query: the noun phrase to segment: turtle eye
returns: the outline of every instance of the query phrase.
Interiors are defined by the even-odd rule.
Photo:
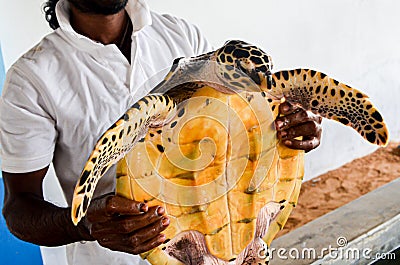
[[[242,65],[242,60],[238,59],[235,60],[236,68],[240,70],[244,73],[248,74],[248,69]]]
[[[267,82],[270,84],[268,85],[272,84],[272,75],[270,70],[266,67],[265,66],[265,71],[261,71],[261,69],[256,68],[253,63],[248,60],[243,60],[240,59],[236,60],[236,68],[238,69],[252,79],[257,85],[261,85],[262,81],[260,76],[260,72],[265,73],[263,74],[267,76]]]

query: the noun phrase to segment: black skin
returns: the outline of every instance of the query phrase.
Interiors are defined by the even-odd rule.
[[[71,208],[62,208],[44,200],[42,187],[44,178],[48,170],[48,166],[40,170],[18,174],[2,172],[5,188],[3,214],[9,229],[14,235],[21,239],[38,245],[49,246],[58,246],[80,241],[98,241],[100,245],[112,250],[135,254],[142,253],[156,247],[165,241],[166,237],[161,233],[169,226],[169,219],[165,215],[165,210],[161,207],[149,207],[144,203],[134,201],[110,194],[94,199],[90,205],[86,217],[75,227],[71,220]],[[128,17],[123,9],[125,0],[69,0],[77,6],[71,5],[71,24],[76,31],[96,41],[106,44],[114,43],[118,46],[123,54],[130,60],[130,42],[121,41],[121,36]],[[321,132],[320,119],[300,108],[283,103],[280,107],[281,116],[276,121],[278,136],[287,147],[309,151],[319,146]],[[90,12],[84,8],[89,8],[92,2],[98,3],[98,7],[103,9],[101,13]],[[298,136],[304,136],[302,140],[294,140]]]
[[[278,137],[284,145],[290,148],[302,150],[308,152],[316,148],[320,145],[322,130],[321,121],[322,123],[322,117],[316,115],[311,112],[305,110],[297,105],[293,105],[287,102],[283,102],[279,107],[279,116],[275,121]],[[302,136],[301,140],[295,138],[300,136]]]
[[[71,208],[62,208],[45,201],[43,197],[42,182],[49,167],[38,171],[20,174],[11,174],[3,171],[3,176],[5,187],[5,193],[3,213],[9,229],[14,235],[22,240],[39,245],[50,246],[58,246],[84,240],[89,241],[97,240],[100,245],[113,250],[136,254],[150,250],[165,241],[165,235],[160,234],[169,224],[169,220],[164,214],[165,210],[161,207],[148,207],[145,203],[137,202],[117,196],[109,194],[93,200],[85,218],[75,227],[71,220]]]
[[[69,2],[73,4],[76,8],[82,12],[86,13],[91,14],[110,15],[115,14],[124,9],[128,1],[129,0],[69,0]]]

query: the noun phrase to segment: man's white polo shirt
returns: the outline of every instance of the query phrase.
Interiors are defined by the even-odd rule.
[[[11,173],[29,172],[44,168],[52,162],[68,203],[71,203],[73,189],[86,160],[99,137],[108,128],[133,104],[161,79],[162,75],[153,76],[163,70],[168,70],[174,58],[185,56],[192,56],[209,51],[210,46],[197,28],[183,20],[150,12],[144,0],[129,0],[126,9],[133,23],[132,47],[131,65],[115,45],[104,45],[95,42],[75,32],[69,22],[69,4],[67,0],[60,0],[56,9],[60,27],[45,38],[17,61],[8,71],[0,104],[0,137],[2,161],[2,170]],[[69,258],[72,264],[137,264],[130,260],[132,256],[112,253],[98,248],[92,242],[69,248]],[[97,189],[97,195],[114,190],[114,175],[112,171],[102,178]]]

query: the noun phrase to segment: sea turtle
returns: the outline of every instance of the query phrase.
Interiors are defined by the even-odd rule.
[[[113,165],[119,161],[117,168],[117,194],[139,201],[145,201],[150,205],[163,205],[171,222],[165,233],[168,239],[166,243],[142,255],[153,264],[268,264],[267,248],[273,238],[285,223],[298,198],[304,170],[304,152],[290,149],[281,144],[276,136],[274,121],[279,114],[278,106],[285,100],[323,117],[338,121],[355,129],[370,143],[382,146],[388,143],[388,132],[382,117],[365,94],[314,70],[298,69],[271,73],[272,65],[271,58],[259,48],[242,41],[228,41],[222,48],[197,57],[176,59],[164,80],[149,94],[133,105],[98,141],[86,164],[75,189],[72,205],[72,217],[75,224],[85,215],[97,183],[103,174]]]

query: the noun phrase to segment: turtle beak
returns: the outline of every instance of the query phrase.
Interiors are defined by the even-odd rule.
[[[164,93],[177,86],[185,83],[203,81],[207,80],[209,71],[205,71],[207,65],[209,65],[211,55],[206,54],[197,57],[187,58],[183,58],[185,57],[175,59],[173,64],[170,69],[169,73],[165,76],[164,80],[157,85],[152,91],[151,93]]]

